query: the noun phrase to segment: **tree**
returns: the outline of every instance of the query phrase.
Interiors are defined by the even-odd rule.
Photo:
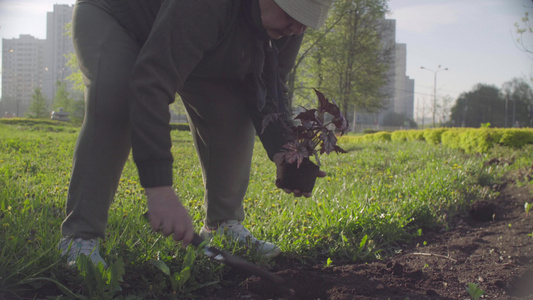
[[[502,91],[505,101],[504,118],[505,120],[504,127],[527,126],[533,127],[532,121],[533,107],[533,90],[530,84],[525,79],[519,78],[514,78],[510,81],[506,82],[502,85]]]
[[[85,111],[85,107],[83,97],[81,97],[77,100],[71,97],[67,89],[67,83],[59,80],[56,84],[56,94],[54,99],[53,108],[57,112],[61,107],[64,112],[68,112],[70,120],[74,122],[81,123],[83,119]]]
[[[318,70],[313,69],[314,64],[305,63],[312,59],[317,60],[324,46],[320,44],[327,35],[334,30],[337,25],[348,12],[349,14],[349,8],[341,14],[330,15],[323,29],[317,30],[308,30],[303,41],[294,66],[289,75],[288,81],[289,93],[289,107],[293,107],[293,103],[296,97],[299,104],[305,106],[313,105],[316,103],[309,103],[315,99],[314,92],[314,88],[321,87],[322,77]]]
[[[41,88],[36,88],[33,95],[32,96],[32,101],[29,106],[27,115],[31,118],[48,118],[49,116],[49,111],[46,99],[43,95],[42,92]]]
[[[60,108],[64,108],[62,109],[66,112],[72,113],[73,104],[74,100],[72,99],[71,98],[67,90],[66,83],[58,80],[56,83],[56,94],[54,99],[53,108],[54,110],[58,110]]]
[[[533,43],[531,42],[533,39],[533,26],[529,16],[529,12],[525,12],[524,17],[521,18],[521,23],[517,22],[514,24],[516,33],[517,35],[516,40],[516,44],[518,48],[529,55],[533,60]]]
[[[403,114],[398,113],[394,112],[388,112],[383,119],[383,121],[382,125],[385,126],[397,127],[401,126],[412,129],[414,128],[418,128],[418,127],[417,123],[413,120],[408,118]]]
[[[522,51],[531,59],[533,59],[533,25],[530,18],[528,10],[526,11],[520,22],[516,22],[514,25],[517,36],[516,38],[515,45]],[[533,85],[533,73],[530,73],[529,78],[529,83]],[[531,7],[528,8],[531,9]]]
[[[83,76],[81,71],[79,68],[77,60],[75,53],[70,53],[66,55],[68,58],[67,65],[72,71],[72,72],[67,78],[72,84],[72,89],[79,92],[81,94],[83,94],[85,90],[85,86],[83,80]]]
[[[84,101],[83,96],[85,90],[85,86],[83,80],[83,75],[78,65],[77,59],[74,53],[67,54],[68,58],[67,66],[73,71],[66,79],[72,83],[72,89],[76,94],[81,95],[76,101],[74,98],[70,108],[71,120],[75,122],[82,122],[85,112],[85,105]]]
[[[469,92],[463,93],[460,95],[451,111],[451,119],[455,127],[479,127],[483,124],[489,123],[494,127],[504,127],[504,116],[505,102],[502,97],[498,88],[492,85],[478,84]]]
[[[70,115],[71,121],[78,123],[80,123],[83,121],[85,112],[85,103],[83,98],[83,94],[77,100],[73,99],[73,104],[71,110],[72,110]]]
[[[303,47],[306,57],[305,64],[299,68],[298,78],[301,86],[306,87],[306,93],[300,93],[309,99],[313,99],[307,93],[311,92],[311,86],[321,90],[330,98],[338,102],[344,115],[353,109],[355,118],[355,109],[364,109],[368,111],[375,111],[384,107],[382,88],[385,84],[389,67],[388,59],[391,48],[385,49],[382,36],[387,33],[384,17],[387,10],[387,2],[383,0],[376,1],[366,0],[337,0],[333,6],[325,27],[329,32],[310,32]]]
[[[454,99],[450,96],[448,95],[444,95],[446,96],[441,97],[440,101],[441,102],[437,104],[437,109],[436,113],[439,118],[439,119],[441,126],[449,121],[448,120],[448,119],[450,115],[450,112],[452,105]]]
[[[83,96],[85,91],[85,85],[83,79],[83,75],[79,67],[77,59],[75,53],[69,53],[65,55],[68,57],[67,66],[72,70],[71,75],[67,76],[67,80],[72,84],[71,88],[75,95],[74,96],[77,100],[73,99],[73,101],[70,113],[71,120],[75,122],[82,122],[84,117],[85,111],[85,104]],[[72,23],[68,23],[66,26],[66,31],[68,35],[72,38]]]

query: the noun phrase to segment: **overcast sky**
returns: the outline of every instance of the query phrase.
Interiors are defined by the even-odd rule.
[[[517,48],[514,42],[516,38],[514,24],[520,21],[526,11],[533,15],[533,0],[389,0],[389,7],[391,11],[389,18],[396,20],[396,41],[407,45],[407,75],[415,81],[415,103],[432,103],[434,72],[420,69],[421,66],[435,70],[440,65],[448,70],[437,73],[437,90],[439,96],[448,95],[455,98],[461,93],[470,91],[476,83],[494,84],[498,87],[515,77],[529,76],[533,74],[533,55],[528,56]],[[73,4],[76,0],[0,0],[0,38],[16,38],[21,34],[29,34],[42,39],[46,38],[46,11],[53,11],[53,4]],[[533,44],[533,38],[530,34],[530,40]]]

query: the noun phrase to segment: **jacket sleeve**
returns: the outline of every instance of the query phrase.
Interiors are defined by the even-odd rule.
[[[283,102],[282,106],[275,102],[273,97],[267,94],[266,102],[264,108],[260,113],[256,113],[252,115],[252,119],[259,133],[259,137],[268,156],[272,161],[274,154],[284,151],[283,146],[289,141],[288,130],[288,126],[293,125],[291,107],[289,107],[288,94],[289,88],[287,84],[290,73],[295,65],[295,61],[303,39],[303,35],[298,36],[294,36],[275,41],[279,51],[278,58],[278,68],[280,79],[282,83],[283,99],[279,100]],[[277,113],[281,113],[281,117],[274,122],[269,124],[263,131],[262,125],[262,121],[265,116]]]
[[[194,0],[164,0],[149,36],[141,50],[133,69],[129,87],[131,136],[133,158],[137,166],[142,187],[150,187],[172,185],[172,162],[170,128],[170,116],[168,105],[174,101],[176,91],[181,88],[188,76],[202,58],[205,52],[213,48],[235,10],[231,1]]]

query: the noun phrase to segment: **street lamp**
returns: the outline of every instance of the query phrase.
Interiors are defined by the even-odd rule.
[[[434,74],[434,90],[433,117],[433,128],[435,128],[435,116],[437,104],[436,103],[436,99],[437,79],[437,73],[441,71],[446,71],[449,69],[447,68],[441,68],[441,65],[438,65],[438,66],[435,70],[427,68],[423,66],[420,67],[421,69],[433,72]]]

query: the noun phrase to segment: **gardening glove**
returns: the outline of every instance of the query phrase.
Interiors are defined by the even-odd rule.
[[[187,211],[183,206],[171,186],[162,186],[160,187],[146,188],[145,192],[148,200],[148,206],[150,223],[151,227],[154,232],[161,232],[164,236],[168,236],[172,235],[172,238],[177,241],[182,241],[182,245],[184,248],[189,245],[193,238],[194,234],[192,222]]]
[[[303,196],[307,198],[312,195],[311,189],[310,191],[304,191],[300,188],[283,186],[282,181],[283,183],[284,170],[286,162],[284,162],[284,153],[278,153],[273,156],[273,160],[276,165],[277,170],[276,171],[276,187],[283,189],[287,193],[292,193],[294,196],[299,197]],[[307,179],[306,177],[314,176],[317,177],[324,177],[328,174],[326,172],[319,170],[315,173],[311,173],[307,172],[303,169],[297,169],[296,174],[302,179]]]

